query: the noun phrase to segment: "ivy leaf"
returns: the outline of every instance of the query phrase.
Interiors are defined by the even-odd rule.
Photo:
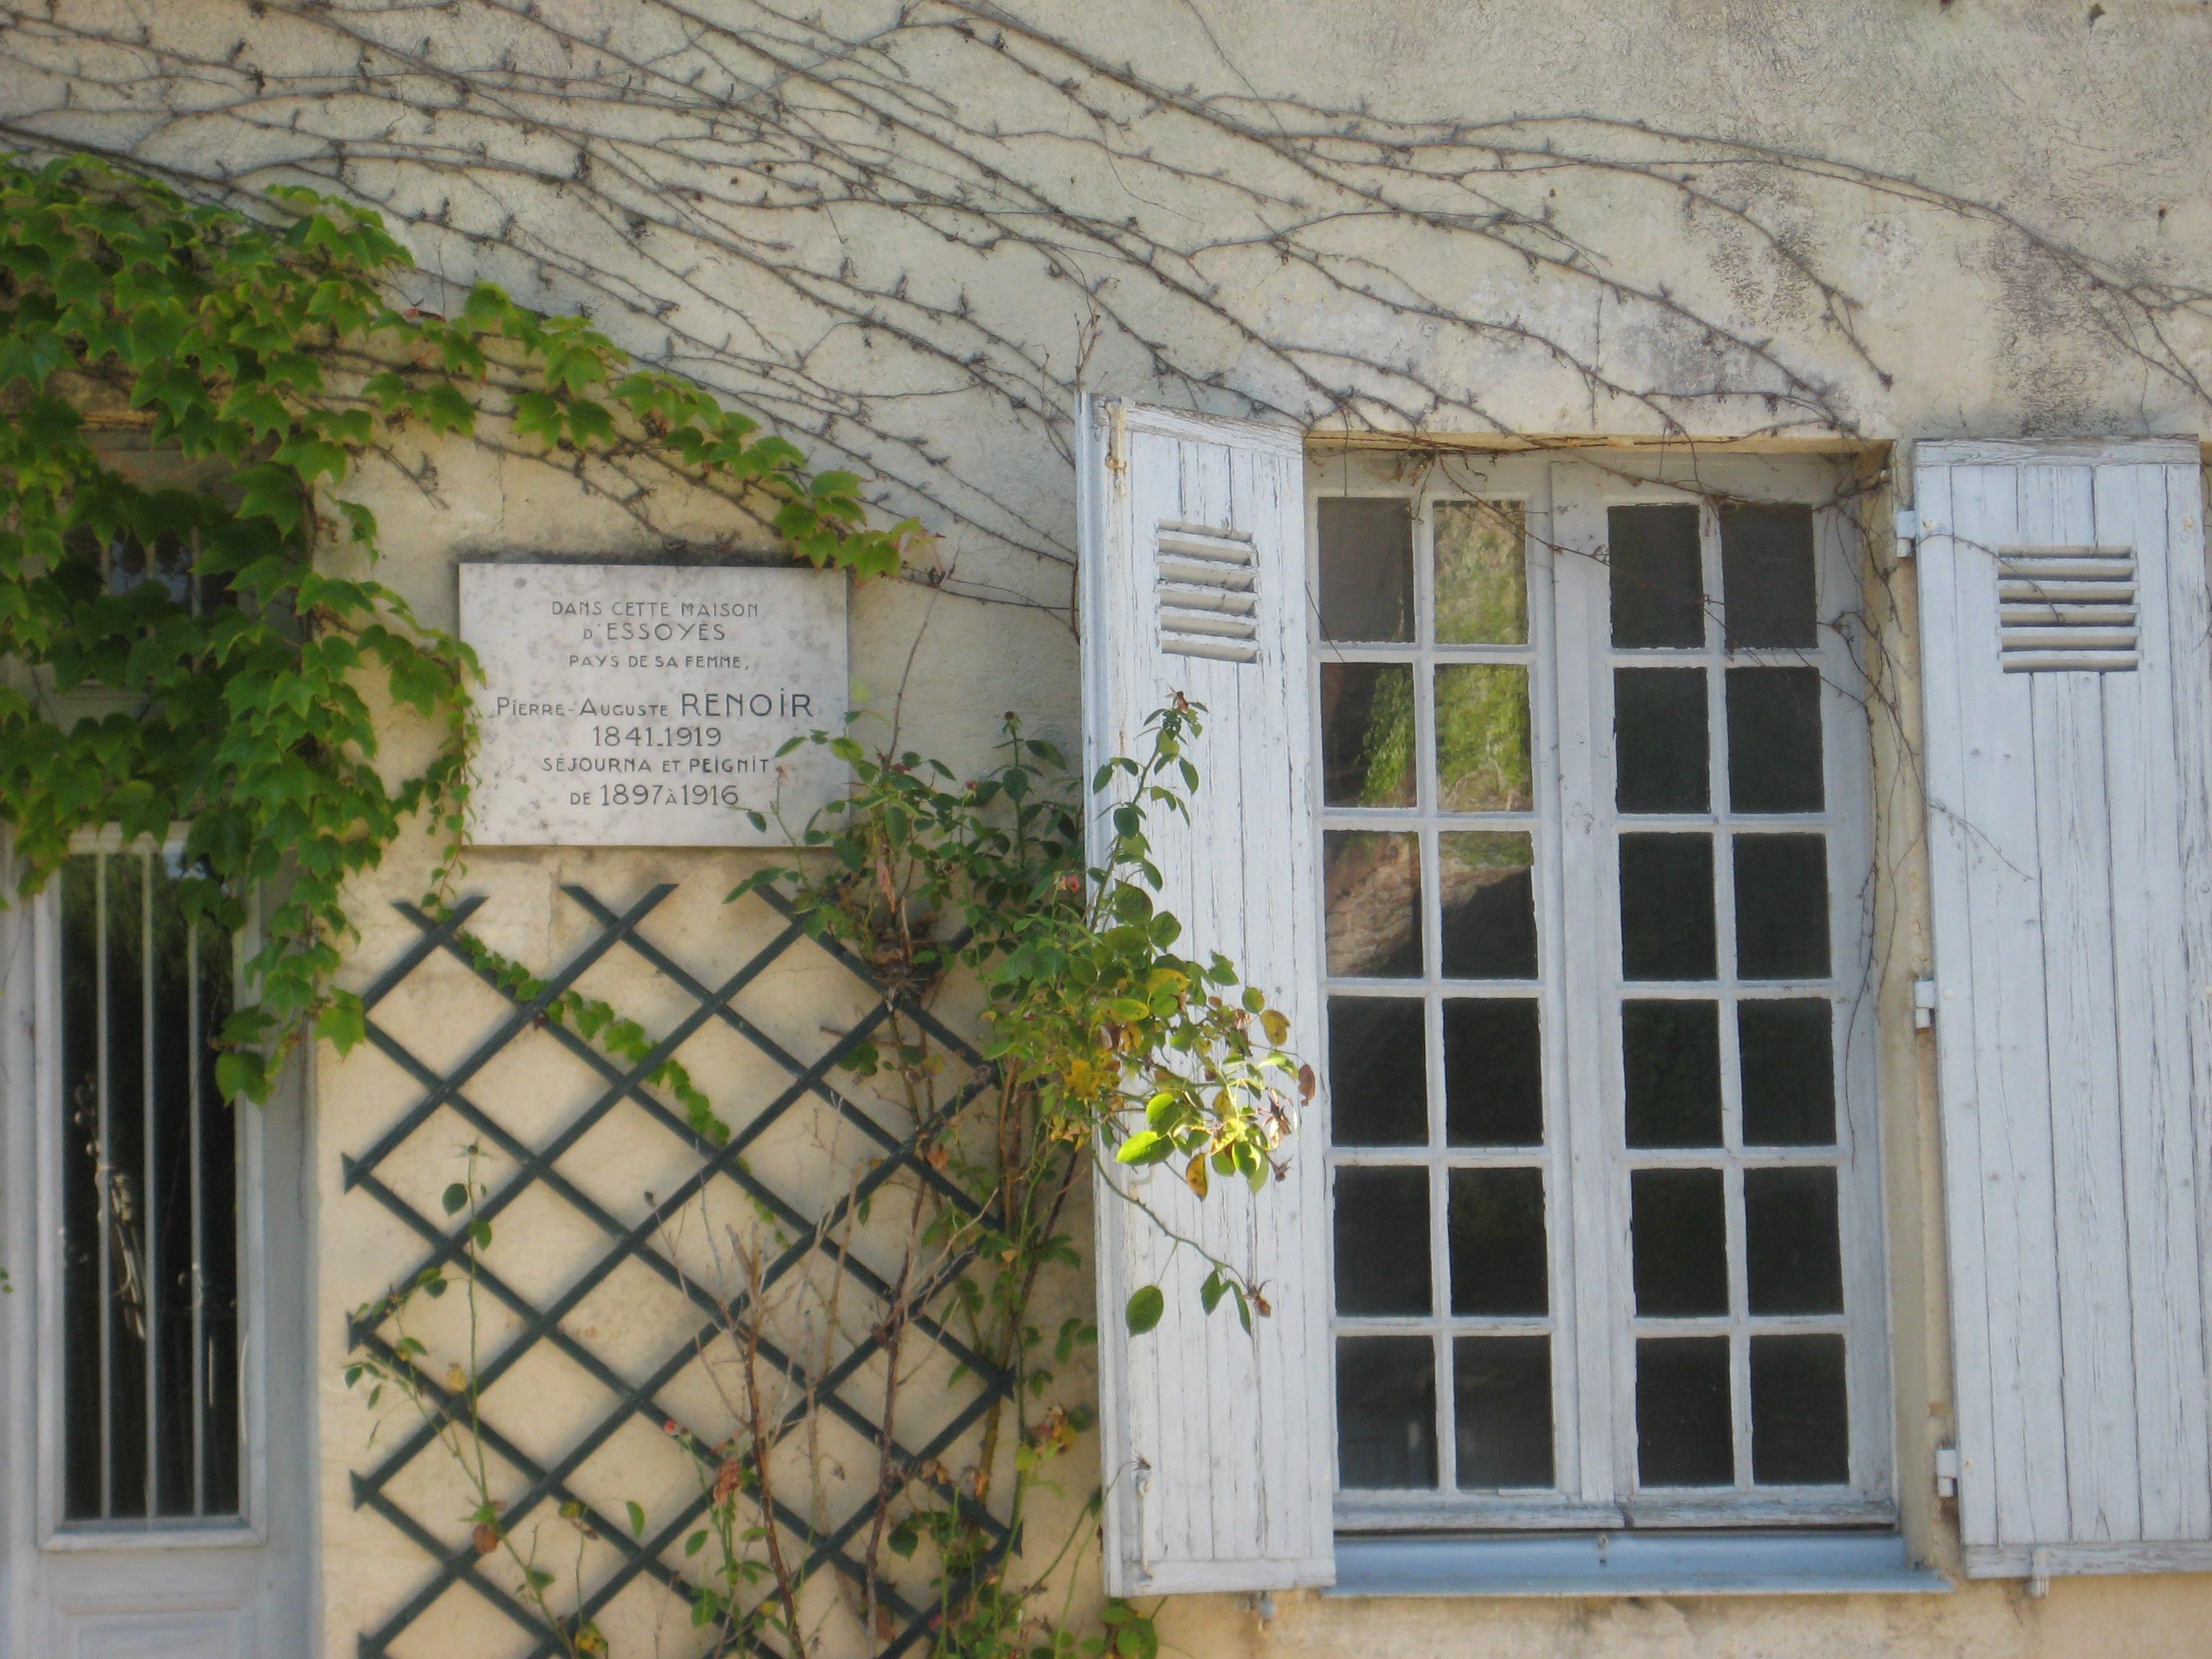
[[[331,1043],[342,1057],[365,1037],[366,1013],[358,998],[348,993],[337,993],[317,1020],[318,1036]]]
[[[1156,1285],[1149,1285],[1140,1288],[1130,1296],[1125,1308],[1125,1322],[1131,1335],[1143,1335],[1157,1327],[1164,1315],[1165,1304],[1163,1291]]]

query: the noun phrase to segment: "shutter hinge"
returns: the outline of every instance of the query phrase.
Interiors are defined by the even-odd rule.
[[[1915,980],[1913,986],[1914,1023],[1916,1029],[1925,1030],[1932,1026],[1937,1005],[1937,988],[1936,981],[1930,978]]]
[[[1900,507],[1896,510],[1894,523],[1894,538],[1897,554],[1899,558],[1911,557],[1915,550],[1913,544],[1921,535],[1920,521],[1917,510],[1911,507]]]
[[[1939,1498],[1956,1498],[1961,1467],[1960,1457],[1956,1446],[1939,1445],[1935,1451],[1936,1490]]]

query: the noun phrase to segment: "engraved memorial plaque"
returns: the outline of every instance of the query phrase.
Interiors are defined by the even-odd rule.
[[[459,568],[460,635],[476,650],[485,676],[477,692],[479,729],[469,839],[477,846],[750,846],[789,844],[815,811],[842,789],[848,769],[824,748],[807,744],[779,758],[784,743],[817,730],[839,731],[848,708],[847,578],[804,568],[626,564],[467,562]]]

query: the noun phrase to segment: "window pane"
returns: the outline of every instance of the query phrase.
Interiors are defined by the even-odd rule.
[[[1330,830],[1324,835],[1327,953],[1328,973],[1340,976],[1417,976],[1421,973],[1420,878],[1418,836],[1411,833]]]
[[[1550,1339],[1547,1335],[1460,1337],[1454,1341],[1454,1399],[1458,1484],[1463,1490],[1552,1486],[1554,1483]]]
[[[1753,1336],[1749,1345],[1753,1479],[1755,1484],[1842,1484],[1849,1480],[1849,1431],[1844,1337],[1834,1334]]]
[[[1744,979],[1825,978],[1831,969],[1825,839],[1818,834],[1740,836],[1734,840],[1738,974]]]
[[[1717,1005],[1711,1001],[1628,1000],[1622,1004],[1626,1139],[1630,1148],[1708,1147],[1722,1144],[1722,1114]]]
[[[1541,1316],[1548,1310],[1548,1267],[1542,1170],[1535,1169],[1456,1169],[1449,1171],[1448,1224],[1453,1314],[1460,1316]]]
[[[1748,1169],[1743,1176],[1748,1312],[1753,1315],[1810,1315],[1842,1313],[1844,1307],[1838,1227],[1837,1176],[1833,1168]]]
[[[1443,975],[1455,978],[1531,979],[1538,973],[1531,836],[1519,831],[1444,832],[1439,837]]]
[[[1729,742],[1729,804],[1736,813],[1814,812],[1824,806],[1820,674],[1815,668],[1729,668],[1725,682]]]
[[[1702,981],[1716,977],[1712,837],[1707,834],[1662,834],[1625,833],[1620,838],[1620,908],[1624,976],[1631,980]]]
[[[1835,1098],[1831,1005],[1824,999],[1744,1001],[1737,1006],[1745,1144],[1755,1146],[1827,1146],[1835,1141]]]
[[[1812,511],[1808,505],[1745,504],[1722,507],[1719,514],[1727,648],[1812,647],[1817,644],[1817,613]]]
[[[1725,1316],[1729,1310],[1725,1212],[1722,1171],[1710,1169],[1632,1170],[1632,1233],[1636,1314],[1646,1317]]]
[[[1731,1485],[1734,1480],[1733,1432],[1729,1394],[1728,1338],[1639,1339],[1637,1343],[1636,1408],[1639,1485],[1645,1486]]]
[[[1340,1486],[1348,1488],[1395,1488],[1434,1486],[1437,1480],[1434,1350],[1428,1338],[1415,1336],[1362,1336],[1339,1339],[1336,1370]]]
[[[1527,640],[1527,590],[1524,515],[1519,503],[1451,501],[1434,504],[1436,639],[1445,643],[1522,643]]]
[[[1336,1171],[1334,1230],[1337,1311],[1345,1316],[1429,1315],[1431,1311],[1427,1173],[1421,1168],[1340,1168]]]
[[[1532,805],[1528,671],[1522,665],[1509,664],[1462,664],[1439,666],[1435,672],[1436,723],[1439,799],[1443,810],[1463,811],[1526,811]]]
[[[1455,1146],[1515,1146],[1539,1145],[1544,1140],[1539,1006],[1534,998],[1454,999],[1442,1004],[1447,1142]]]
[[[1409,505],[1401,498],[1323,497],[1317,505],[1320,556],[1320,623],[1323,640],[1346,641],[1406,641],[1413,638],[1413,549]]]
[[[1705,642],[1705,605],[1700,563],[1698,509],[1692,504],[1615,507],[1607,510],[1613,645],[1618,647],[1696,647]]]
[[[1351,1146],[1419,1146],[1428,1141],[1424,1006],[1415,1000],[1333,997],[1328,1003],[1328,1029],[1331,1133],[1334,1145]]]
[[[1412,665],[1323,663],[1321,676],[1324,797],[1327,805],[1370,807],[1410,806],[1415,803],[1413,681]]]
[[[1701,668],[1619,669],[1614,672],[1617,805],[1623,813],[1701,812],[1709,809],[1710,748],[1705,671]]]

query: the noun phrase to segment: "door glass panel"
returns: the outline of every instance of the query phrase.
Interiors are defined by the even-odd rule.
[[[1840,1314],[1844,1307],[1835,1170],[1825,1166],[1752,1169],[1744,1173],[1745,1242],[1748,1310],[1754,1316]]]
[[[1336,1145],[1350,1146],[1419,1146],[1429,1139],[1423,1004],[1413,1000],[1337,997],[1328,1002],[1331,1135]]]
[[[1729,1376],[1729,1338],[1641,1338],[1636,1344],[1636,1410],[1639,1484],[1644,1486],[1727,1486],[1734,1481],[1733,1430]]]
[[[1451,999],[1442,1004],[1447,1144],[1456,1146],[1522,1146],[1540,1145],[1544,1139],[1539,1006],[1534,997],[1504,999]]]
[[[1428,1176],[1424,1168],[1340,1168],[1335,1176],[1335,1267],[1338,1313],[1347,1316],[1425,1316],[1432,1312],[1428,1231]]]
[[[1319,614],[1322,637],[1328,641],[1409,641],[1414,635],[1412,526],[1408,502],[1398,498],[1324,497],[1317,503],[1320,579]]]
[[[1612,643],[1617,647],[1698,647],[1705,642],[1705,610],[1697,507],[1691,504],[1614,507],[1607,511]]]
[[[1519,644],[1528,638],[1524,514],[1517,503],[1445,500],[1434,504],[1435,638],[1443,643]]]
[[[1821,811],[1824,803],[1820,674],[1818,669],[1752,667],[1728,669],[1725,684],[1727,710],[1730,809],[1739,814]]]
[[[1705,1000],[1628,1000],[1621,1011],[1626,1146],[1634,1148],[1715,1147],[1722,1142],[1722,1106],[1717,1004]]]
[[[1512,831],[1444,832],[1439,837],[1443,975],[1449,979],[1533,979],[1538,973],[1532,841],[1528,834]]]
[[[1340,1483],[1346,1488],[1398,1488],[1433,1486],[1437,1481],[1435,1360],[1431,1340],[1419,1336],[1346,1336],[1338,1339],[1336,1369]]]
[[[1542,1170],[1532,1168],[1462,1169],[1449,1171],[1448,1222],[1452,1313],[1456,1316],[1541,1316],[1548,1310],[1548,1272]]]
[[[1716,977],[1712,838],[1711,834],[1634,832],[1620,836],[1620,896],[1624,977],[1634,981],[1705,981]]]
[[[1727,648],[1812,648],[1818,643],[1814,550],[1811,507],[1800,504],[1741,504],[1722,507],[1719,515]]]
[[[1462,1489],[1542,1488],[1554,1485],[1553,1428],[1552,1413],[1551,1339],[1545,1335],[1523,1336],[1461,1336],[1453,1344],[1458,1483]]]
[[[1844,1339],[1839,1334],[1753,1335],[1749,1346],[1753,1479],[1755,1484],[1841,1484],[1849,1479],[1849,1434]]]
[[[1743,1001],[1737,1007],[1742,1098],[1743,1140],[1750,1146],[1828,1146],[1835,1142],[1835,1091],[1832,1006],[1826,999],[1806,999]]]
[[[1738,974],[1747,980],[1825,978],[1831,969],[1825,837],[1816,834],[1738,836],[1733,840]]]
[[[1616,805],[1622,813],[1685,813],[1706,811],[1710,806],[1710,753],[1706,676],[1704,668],[1620,669],[1614,671]]]
[[[1411,833],[1332,830],[1324,835],[1324,875],[1328,969],[1335,977],[1418,977],[1422,969],[1420,919],[1421,884],[1418,836]]]
[[[1636,1314],[1642,1317],[1725,1316],[1729,1310],[1725,1208],[1723,1172],[1713,1169],[1643,1169],[1631,1172],[1632,1236]]]
[[[1410,665],[1323,663],[1321,673],[1324,801],[1326,805],[1367,807],[1405,807],[1415,804],[1413,673]]]
[[[1434,681],[1439,803],[1443,810],[1453,811],[1526,811],[1533,803],[1530,763],[1531,739],[1528,669],[1516,664],[1455,664],[1437,667]]]

